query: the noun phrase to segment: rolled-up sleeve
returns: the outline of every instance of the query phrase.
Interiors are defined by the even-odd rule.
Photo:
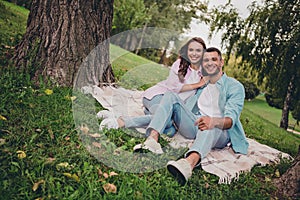
[[[233,84],[229,84],[227,88],[227,100],[225,104],[224,113],[224,117],[230,117],[232,120],[232,128],[236,124],[239,119],[241,113],[244,105],[245,91],[243,85],[236,81],[234,81]]]

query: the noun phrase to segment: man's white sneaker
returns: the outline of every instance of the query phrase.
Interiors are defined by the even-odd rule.
[[[186,159],[182,158],[177,161],[169,161],[167,164],[167,168],[170,173],[176,178],[179,184],[184,185],[185,185],[189,178],[191,177],[192,173],[192,168],[190,164]]]
[[[105,128],[110,129],[118,129],[119,127],[117,120],[118,119],[112,118],[106,118],[105,120],[104,118],[100,124],[100,125],[99,129],[102,130]]]

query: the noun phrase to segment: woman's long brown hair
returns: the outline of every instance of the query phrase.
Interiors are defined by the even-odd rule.
[[[191,63],[189,59],[187,54],[188,50],[188,47],[190,43],[194,41],[199,43],[204,47],[202,48],[206,49],[206,45],[203,39],[199,37],[195,37],[191,39],[183,46],[181,48],[179,51],[179,57],[181,61],[180,62],[178,73],[179,80],[182,82],[184,82],[184,78]]]

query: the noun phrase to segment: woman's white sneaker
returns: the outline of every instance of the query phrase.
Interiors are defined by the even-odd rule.
[[[118,129],[119,127],[117,120],[118,119],[112,118],[106,118],[105,120],[104,118],[100,124],[100,125],[99,129],[102,130],[105,128],[110,129]]]

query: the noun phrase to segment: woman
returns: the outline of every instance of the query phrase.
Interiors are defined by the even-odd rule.
[[[194,94],[196,89],[203,86],[205,84],[205,80],[202,78],[201,69],[201,65],[204,50],[206,49],[206,45],[203,39],[198,37],[194,37],[188,41],[185,45],[183,45],[179,51],[179,57],[173,64],[170,70],[169,77],[165,80],[160,82],[146,90],[142,95],[143,97],[142,102],[143,100],[144,111],[146,115],[152,115],[155,111],[159,104],[165,92],[170,91],[178,94],[180,98],[184,101],[189,97]],[[110,128],[118,128],[122,127],[131,128],[142,126],[139,122],[140,117],[121,117],[117,119],[111,117],[103,120],[100,125],[100,129],[105,127]],[[165,129],[164,133],[171,137],[176,133],[176,129],[171,122]]]
[[[200,78],[202,77],[200,64],[202,60],[203,52],[206,48],[205,43],[202,38],[194,37],[187,42],[179,51],[179,57],[173,64],[170,70],[169,77],[165,80],[160,82],[146,90],[143,94],[143,102],[144,110],[145,114],[154,114],[155,111],[164,93],[168,91],[179,93],[179,95],[184,101],[191,95],[192,95],[197,88],[202,86],[205,82]]]

